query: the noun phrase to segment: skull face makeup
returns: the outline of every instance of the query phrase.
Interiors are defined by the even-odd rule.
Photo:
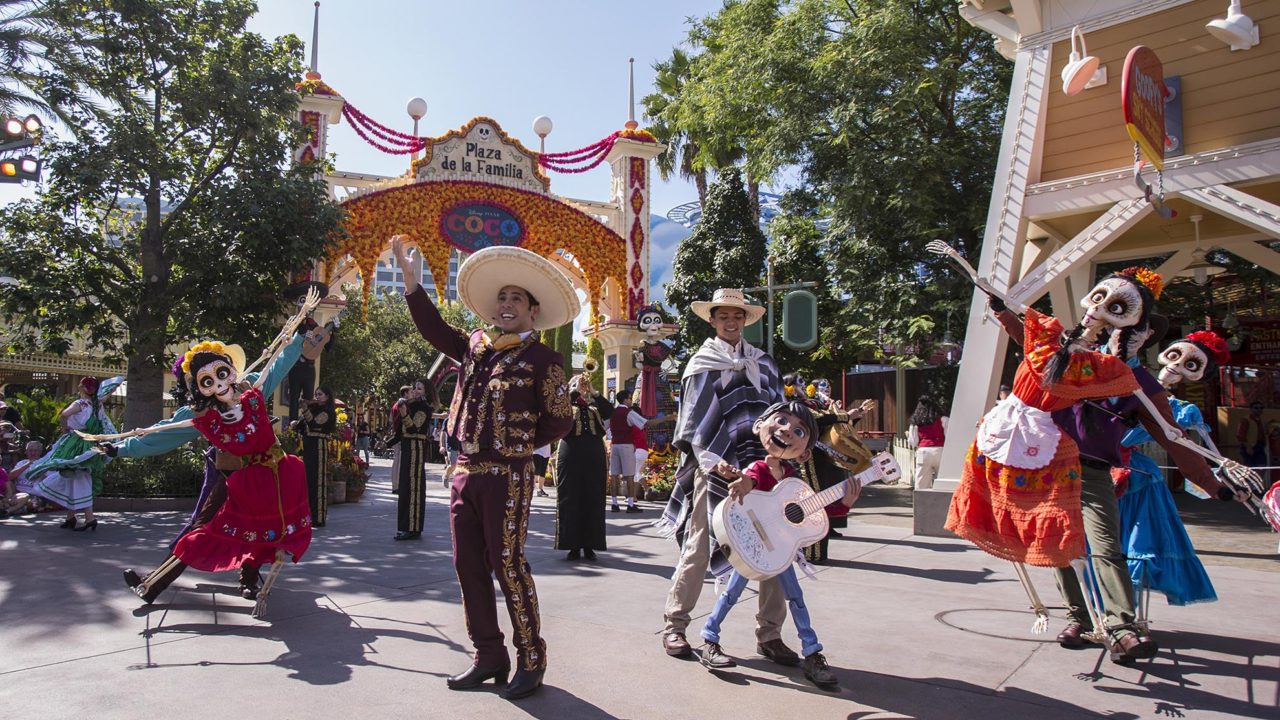
[[[1225,340],[1212,331],[1197,331],[1173,343],[1160,353],[1158,361],[1162,367],[1158,376],[1159,383],[1169,389],[1181,381],[1196,382],[1211,374],[1220,365],[1230,361],[1230,353],[1227,348]]]
[[[659,333],[663,320],[661,313],[655,310],[641,310],[637,316],[637,328],[651,338],[653,338]]]
[[[1111,341],[1113,354],[1126,360],[1149,338],[1148,321],[1151,310],[1163,287],[1162,277],[1143,267],[1131,267],[1106,277],[1091,289],[1079,305],[1085,310],[1082,322],[1063,338],[1062,345],[1049,363],[1047,377],[1049,385],[1058,381],[1070,363],[1072,353],[1095,350],[1102,331],[1113,330]]]
[[[229,362],[219,359],[202,366],[197,372],[195,379],[198,394],[208,398],[214,398],[226,405],[232,404],[237,376],[236,372]]]
[[[1080,303],[1085,313],[1081,324],[1096,338],[1097,332],[1106,327],[1117,328],[1126,328],[1136,326],[1142,320],[1145,303],[1136,284],[1127,279],[1116,277],[1108,277],[1096,285]]]
[[[1194,343],[1186,340],[1178,340],[1160,353],[1158,361],[1162,367],[1158,376],[1159,381],[1165,388],[1170,388],[1182,381],[1196,382],[1202,378],[1210,360],[1203,350]]]

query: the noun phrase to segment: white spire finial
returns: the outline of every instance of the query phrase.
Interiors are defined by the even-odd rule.
[[[311,79],[319,79],[320,75],[318,68],[318,36],[319,14],[320,2],[317,0],[314,4],[315,8],[313,26],[313,33],[311,47],[311,52],[310,69],[307,77],[315,76]]]
[[[634,129],[639,126],[635,119],[634,108],[635,104],[634,95],[634,57],[629,58],[629,90],[628,119],[624,126],[628,129]]]

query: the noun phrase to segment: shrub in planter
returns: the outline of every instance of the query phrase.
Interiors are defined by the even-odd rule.
[[[143,458],[116,458],[107,464],[104,471],[102,495],[110,497],[196,497],[203,483],[204,469],[203,453],[208,445],[203,441],[195,441],[163,455]]]

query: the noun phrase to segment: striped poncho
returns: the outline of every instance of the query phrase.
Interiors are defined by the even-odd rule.
[[[768,406],[783,398],[780,376],[776,363],[770,356],[742,340],[739,357],[754,358],[759,370],[757,388],[745,370],[708,370],[699,356],[711,355],[724,356],[728,345],[716,338],[709,338],[691,360],[682,380],[681,397],[673,444],[682,453],[670,499],[657,525],[672,533],[680,545],[684,544],[698,466],[698,452],[710,453],[739,468],[745,468],[753,462],[765,458],[765,452],[752,430],[752,425]],[[708,513],[712,512],[727,495],[727,484],[718,477],[708,476]],[[730,568],[713,537],[711,541],[711,569],[717,576],[728,572]]]

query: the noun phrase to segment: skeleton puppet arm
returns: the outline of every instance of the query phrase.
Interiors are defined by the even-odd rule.
[[[1204,448],[1190,440],[1175,425],[1166,394],[1160,393],[1155,400],[1139,389],[1135,394],[1147,411],[1142,419],[1154,439],[1165,448],[1181,470],[1197,485],[1216,496],[1244,502],[1252,495],[1260,494],[1261,482],[1249,469]],[[1220,482],[1205,463],[1206,459],[1218,464],[1232,482],[1228,485]],[[1222,492],[1223,488],[1231,493],[1233,497],[1227,498]]]

